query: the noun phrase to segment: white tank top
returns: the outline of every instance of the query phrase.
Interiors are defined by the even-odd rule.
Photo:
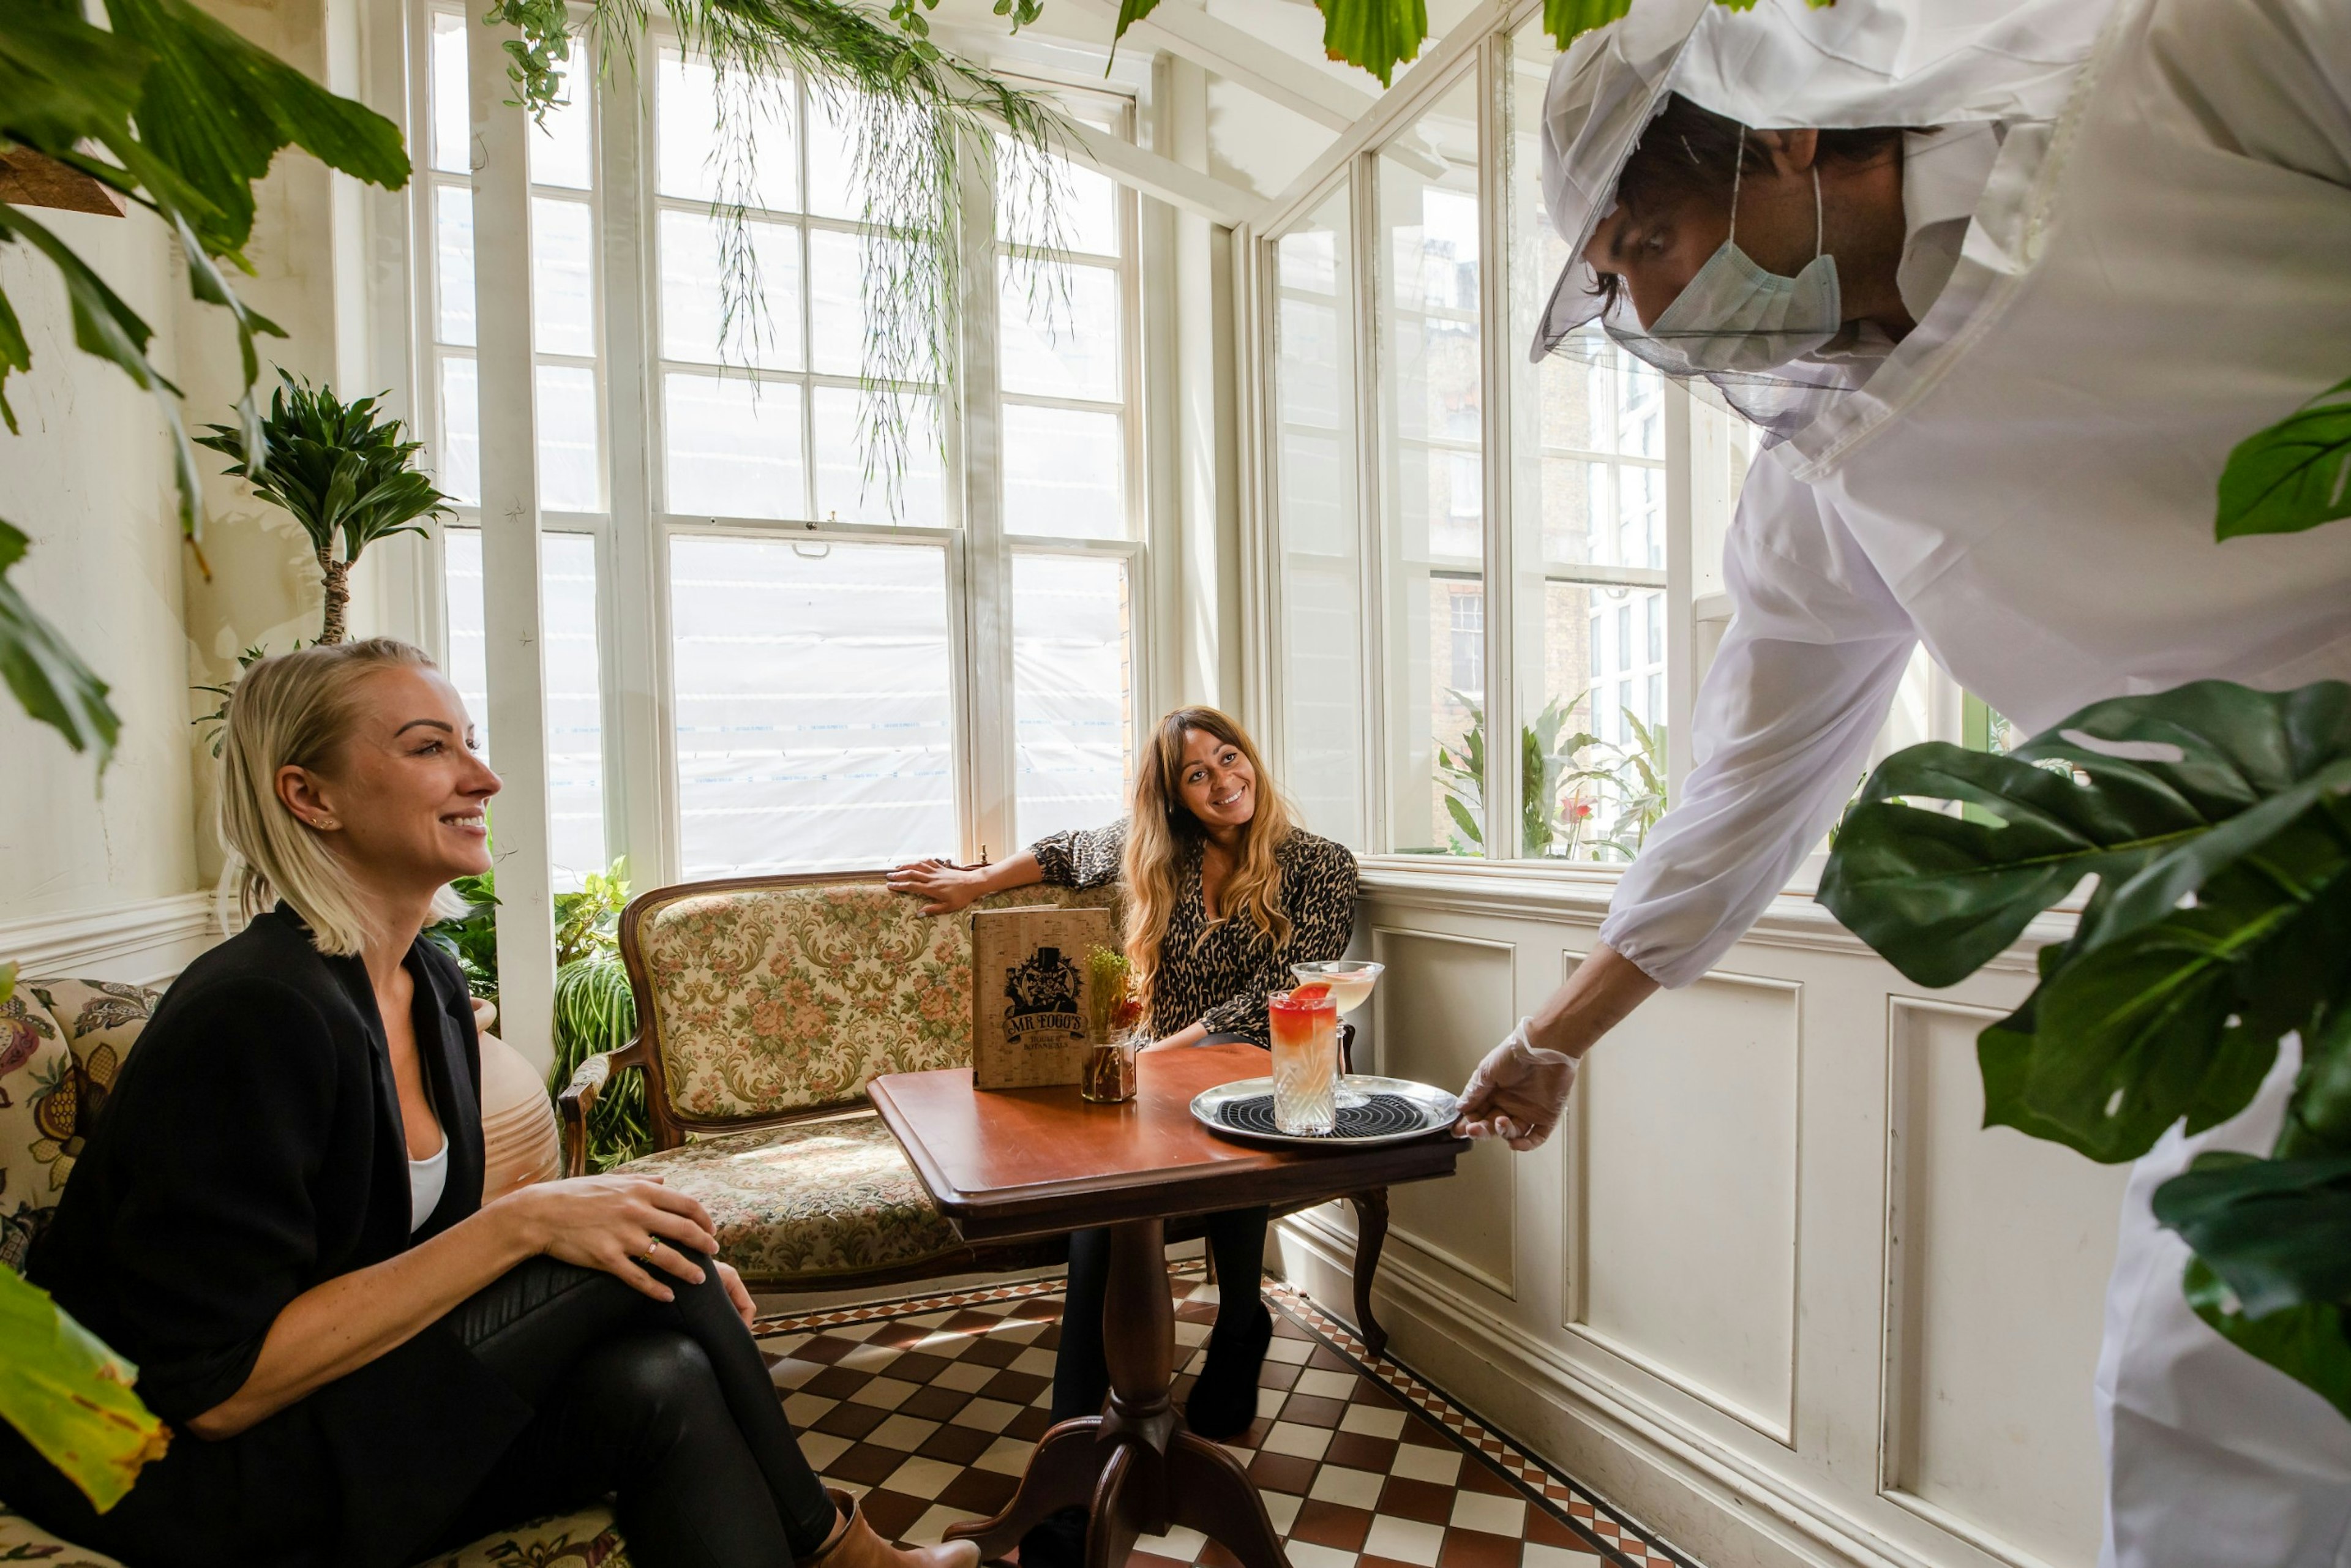
[[[411,1234],[422,1228],[437,1206],[444,1190],[447,1175],[449,1143],[444,1128],[442,1145],[434,1155],[423,1160],[409,1160],[408,1165],[412,1200]]]

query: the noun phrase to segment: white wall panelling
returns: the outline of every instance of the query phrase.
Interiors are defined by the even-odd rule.
[[[1421,930],[1373,926],[1373,956],[1387,967],[1385,982],[1374,992],[1379,1071],[1447,1085],[1461,1083],[1496,1040],[1507,1034],[1514,1019],[1515,948],[1510,944]],[[1392,1224],[1397,1239],[1498,1296],[1510,1300],[1518,1294],[1513,1218],[1518,1164],[1501,1145],[1489,1144],[1468,1153],[1449,1182],[1401,1187],[1392,1195]]]
[[[2100,1469],[2089,1405],[2122,1174],[2005,1131],[1981,1131],[1973,1035],[2030,988],[2032,946],[2064,933],[2063,918],[2038,923],[2026,942],[1960,987],[1924,998],[1806,897],[1790,895],[1699,985],[1657,998],[1588,1060],[1562,1134],[1524,1156],[1481,1145],[1451,1181],[1399,1188],[1375,1299],[1398,1358],[1712,1567],[1870,1564],[1872,1568],[2070,1568],[2095,1561]],[[1590,946],[1614,885],[1613,873],[1403,864],[1367,862],[1358,937],[1390,970],[1375,995],[1366,1042],[1380,1070],[1454,1086]],[[1329,1206],[1282,1222],[1280,1264],[1322,1302],[1349,1316],[1352,1217]]]
[[[23,979],[89,978],[155,986],[165,985],[196,956],[221,938],[211,894],[191,893],[60,915],[38,915],[0,923],[0,961],[16,961]]]
[[[1888,1063],[1885,1493],[2018,1565],[2095,1563],[2100,1537],[2099,1468],[2089,1388],[2079,1369],[2095,1359],[2126,1166],[2103,1166],[2008,1128],[1985,1128],[1974,1036],[2001,1011],[1896,995],[1888,998]]]
[[[1794,1396],[1801,987],[1788,980],[1718,972],[1680,991],[1661,994],[1619,1030],[1609,1049],[1587,1059],[1576,1092],[1577,1144],[1569,1209],[1573,1247],[1565,1324],[1782,1443],[1791,1440]],[[1584,955],[1563,953],[1562,972]]]

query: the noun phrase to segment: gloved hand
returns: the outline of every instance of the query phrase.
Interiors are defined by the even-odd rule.
[[[1453,1130],[1458,1137],[1503,1137],[1513,1150],[1525,1152],[1540,1146],[1549,1136],[1562,1114],[1575,1076],[1575,1061],[1562,1052],[1532,1047],[1528,1035],[1529,1019],[1521,1018],[1510,1036],[1480,1062],[1459,1096],[1459,1115]]]

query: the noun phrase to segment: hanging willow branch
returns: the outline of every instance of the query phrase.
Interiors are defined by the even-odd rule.
[[[868,490],[877,487],[893,516],[900,514],[919,394],[937,386],[952,409],[959,400],[957,341],[963,306],[960,151],[1008,146],[997,183],[1013,236],[1023,245],[1057,244],[1067,191],[1052,152],[1066,128],[1049,103],[938,47],[912,2],[886,15],[839,0],[596,0],[582,27],[601,62],[632,61],[655,4],[668,16],[683,46],[710,64],[716,78],[719,124],[713,169],[721,233],[723,340],[729,362],[755,363],[767,327],[748,221],[759,126],[774,115],[773,78],[796,75],[828,118],[851,132],[854,179],[869,228],[862,291],[866,322],[860,433]],[[560,99],[570,39],[564,0],[503,0],[489,19],[512,23],[523,36],[507,46],[510,75],[523,106],[540,115]],[[998,8],[1019,23],[1035,15],[1029,0]],[[944,445],[946,419],[930,435]]]

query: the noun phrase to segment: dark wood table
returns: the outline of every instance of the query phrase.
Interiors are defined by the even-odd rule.
[[[977,1092],[967,1068],[881,1076],[871,1082],[870,1096],[940,1210],[968,1242],[1011,1240],[1106,1226],[1113,1231],[1103,1330],[1112,1391],[1107,1414],[1060,1422],[1042,1437],[1011,1502],[994,1519],[951,1527],[949,1537],[977,1540],[985,1560],[1002,1557],[1032,1525],[1067,1506],[1090,1507],[1086,1568],[1120,1568],[1136,1539],[1185,1524],[1226,1545],[1247,1568],[1285,1568],[1285,1558],[1255,1486],[1229,1451],[1179,1427],[1171,1401],[1176,1341],[1164,1247],[1167,1219],[1255,1206],[1318,1201],[1376,1187],[1451,1175],[1467,1142],[1441,1134],[1383,1147],[1311,1150],[1251,1146],[1215,1135],[1190,1116],[1190,1101],[1205,1088],[1267,1073],[1267,1052],[1247,1045],[1211,1045],[1143,1054],[1136,1100],[1122,1106],[1087,1105],[1074,1088]]]

